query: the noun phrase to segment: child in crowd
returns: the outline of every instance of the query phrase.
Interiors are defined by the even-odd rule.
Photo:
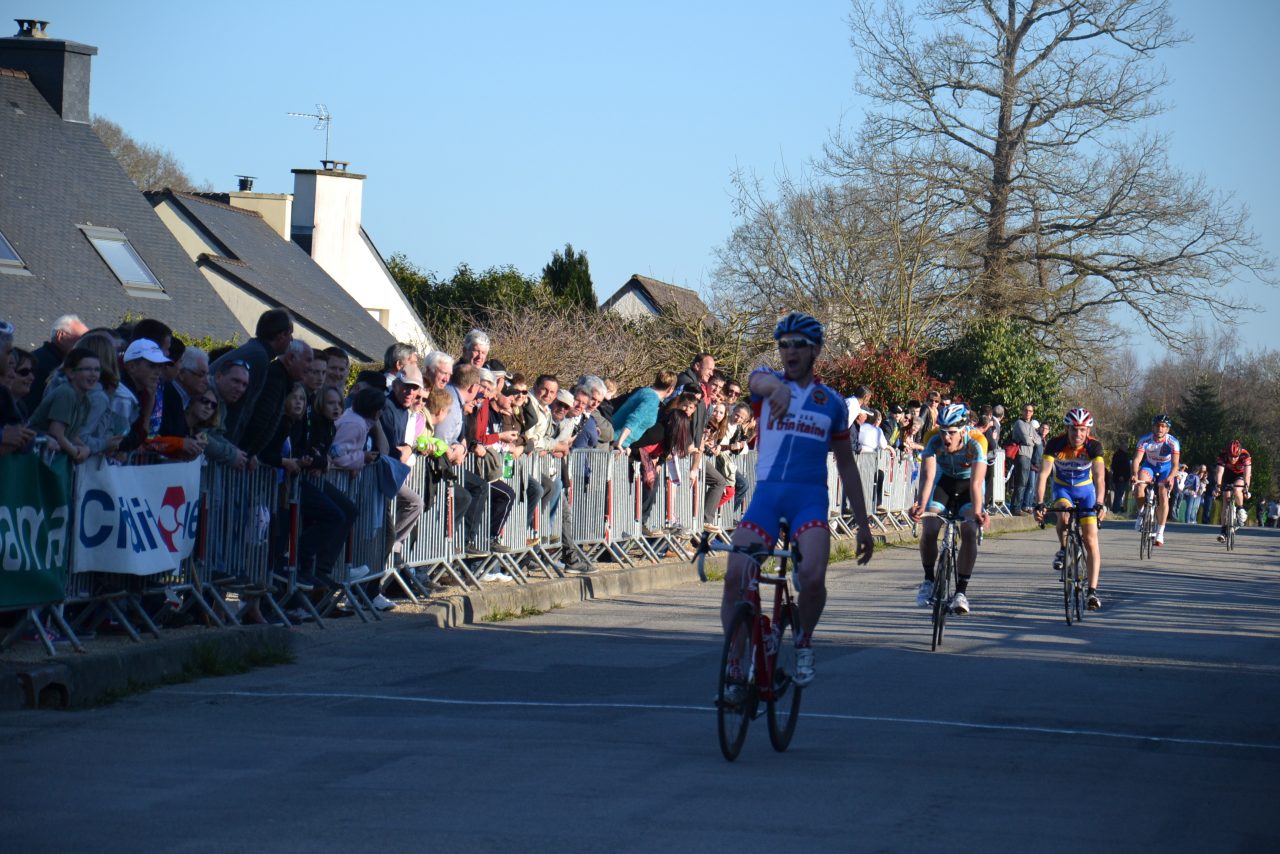
[[[31,417],[29,425],[32,429],[47,433],[73,462],[82,462],[90,456],[91,448],[79,441],[79,433],[87,421],[90,409],[88,394],[98,384],[101,367],[99,360],[90,349],[75,347],[66,356],[61,368],[69,381],[45,395]]]

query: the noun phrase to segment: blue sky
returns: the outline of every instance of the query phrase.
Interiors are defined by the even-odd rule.
[[[507,263],[534,275],[566,241],[588,253],[598,297],[605,298],[636,272],[697,289],[711,281],[715,251],[734,227],[730,174],[739,167],[766,177],[803,169],[838,123],[857,126],[863,106],[851,87],[857,69],[848,41],[848,0],[651,2],[632,5],[586,0],[436,2],[221,2],[214,6],[175,1],[4,0],[5,17],[48,18],[51,35],[96,45],[92,109],[120,124],[136,138],[171,149],[195,179],[233,190],[236,173],[256,175],[259,192],[291,192],[291,168],[315,168],[324,152],[324,135],[288,111],[312,112],[323,102],[333,115],[331,154],[365,175],[364,224],[384,255],[401,250],[421,267],[448,275],[460,261],[480,268]],[[1280,27],[1280,4],[1262,0],[1175,0],[1172,11],[1195,41],[1163,55],[1172,83],[1163,97],[1173,108],[1156,126],[1170,134],[1173,164],[1245,202],[1269,252],[1280,257],[1280,182],[1275,163],[1280,74],[1273,40]],[[1280,294],[1248,280],[1234,287],[1267,310],[1244,318],[1239,333],[1246,347],[1271,347]]]

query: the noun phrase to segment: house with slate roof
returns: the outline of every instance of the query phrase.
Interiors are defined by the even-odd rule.
[[[397,339],[384,327],[298,245],[284,238],[259,212],[234,205],[229,194],[205,193],[196,194],[165,190],[145,194],[159,216],[227,308],[250,329],[264,310],[285,306],[295,318],[295,335],[315,347],[340,346],[360,362],[380,362],[387,347]]]
[[[435,348],[431,336],[417,313],[402,292],[362,223],[362,197],[366,175],[351,172],[346,161],[322,160],[320,169],[293,169],[294,190],[289,218],[290,228],[289,238],[296,243],[345,290],[400,341],[414,344],[422,353]]]
[[[89,326],[116,326],[128,315],[158,318],[177,330],[224,339],[251,337],[252,324],[242,323],[201,276],[185,252],[90,126],[90,76],[95,47],[46,37],[46,22],[21,21],[18,35],[0,39],[0,316],[16,326],[15,343],[30,347],[48,339],[53,320],[65,313],[78,313]]]
[[[666,315],[677,314],[686,318],[700,318],[706,326],[716,326],[715,317],[695,291],[670,284],[635,273],[625,284],[602,304],[602,310],[610,310],[629,318],[654,318]]]

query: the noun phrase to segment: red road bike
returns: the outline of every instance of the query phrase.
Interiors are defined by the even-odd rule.
[[[800,560],[798,549],[790,543],[788,522],[782,519],[777,547],[769,551],[762,546],[742,547],[714,543],[704,534],[695,553],[700,580],[707,581],[704,566],[706,555],[713,551],[744,554],[751,558],[752,569],[743,575],[741,600],[734,613],[723,646],[716,699],[719,742],[722,753],[728,761],[736,760],[744,743],[749,723],[760,714],[760,703],[764,703],[772,747],[779,752],[786,751],[794,734],[803,691],[792,679],[796,669],[795,635],[798,625],[798,609],[792,594],[789,567]],[[772,612],[765,614],[760,593],[760,584],[773,586]],[[769,558],[777,558],[777,565],[766,570],[763,565]]]

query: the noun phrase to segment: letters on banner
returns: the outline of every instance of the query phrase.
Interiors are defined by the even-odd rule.
[[[91,571],[146,575],[176,570],[181,562],[192,554],[198,536],[201,468],[200,459],[189,462],[147,466],[83,465],[77,473],[75,502],[76,510],[76,539],[72,567],[73,572]]]
[[[36,606],[62,600],[65,586],[70,536],[69,465],[65,457],[59,456],[51,462],[45,462],[38,454],[20,453],[0,457],[0,611]]]

